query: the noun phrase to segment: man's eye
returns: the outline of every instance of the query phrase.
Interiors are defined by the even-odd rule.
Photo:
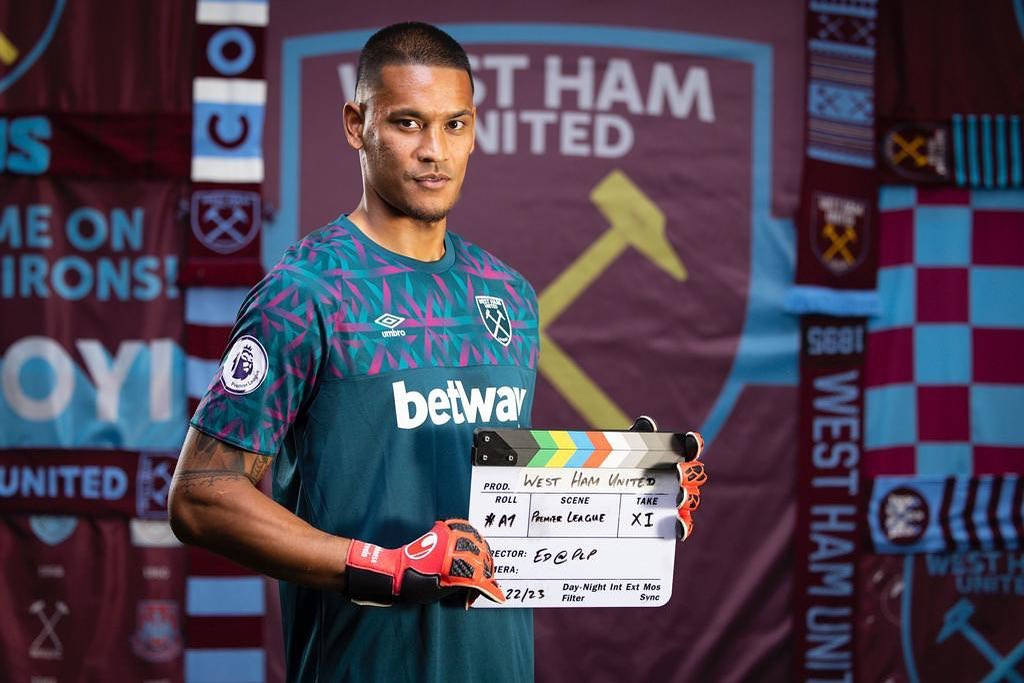
[[[407,129],[413,129],[417,127],[417,122],[413,120],[409,119],[401,119],[397,121],[399,127]]]
[[[449,128],[453,130],[460,130],[466,128],[466,123],[461,120],[453,120],[448,122]]]

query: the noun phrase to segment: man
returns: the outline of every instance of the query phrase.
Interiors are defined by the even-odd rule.
[[[360,55],[355,102],[345,103],[343,121],[348,143],[359,152],[364,192],[358,207],[294,245],[244,301],[220,372],[196,412],[179,460],[170,497],[171,523],[178,536],[280,579],[288,681],[532,680],[533,673],[532,611],[465,609],[478,596],[502,602],[487,544],[467,521],[472,430],[478,426],[529,427],[538,352],[537,304],[534,290],[522,276],[485,251],[446,231],[446,216],[458,197],[474,142],[473,84],[467,55],[451,37],[428,24],[408,23],[387,27],[370,38]],[[701,474],[682,494],[684,521],[699,501]],[[262,495],[255,486],[273,462],[274,502]]]

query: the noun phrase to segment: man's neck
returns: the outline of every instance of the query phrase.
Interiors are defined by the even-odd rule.
[[[446,229],[446,217],[434,223],[419,221],[407,216],[395,213],[389,206],[375,206],[375,202],[367,202],[365,194],[358,207],[348,214],[348,218],[372,241],[388,250],[410,258],[426,262],[436,261],[442,258],[445,252],[444,240]]]

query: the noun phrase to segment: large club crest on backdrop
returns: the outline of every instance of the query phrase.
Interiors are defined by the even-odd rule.
[[[0,27],[0,93],[2,93],[14,84],[36,61],[49,45],[60,22],[67,0],[52,0],[48,17],[44,12],[36,12],[32,14],[39,19],[46,18],[45,22],[39,21],[36,25],[15,31],[9,26]]]

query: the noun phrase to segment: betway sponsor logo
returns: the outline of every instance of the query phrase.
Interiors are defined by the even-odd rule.
[[[434,425],[442,425],[452,421],[456,424],[496,421],[501,422],[518,422],[527,392],[525,388],[505,386],[498,387],[472,388],[467,392],[462,382],[448,380],[445,388],[435,388],[424,394],[414,390],[407,390],[404,381],[392,383],[397,424],[400,429],[414,429],[425,423],[428,418]]]

